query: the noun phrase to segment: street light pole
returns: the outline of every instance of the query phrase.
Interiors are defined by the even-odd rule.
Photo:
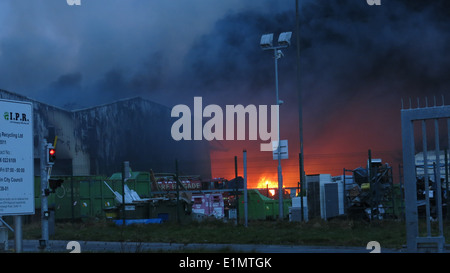
[[[278,194],[279,202],[279,219],[282,220],[283,218],[283,180],[282,176],[281,157],[281,152],[280,145],[281,147],[280,128],[280,115],[279,113],[280,109],[280,105],[278,85],[278,60],[281,56],[281,52],[282,51],[278,52],[279,51],[277,47],[274,48],[275,70],[275,74],[276,96],[276,105],[278,105],[277,118],[277,135],[278,143],[277,147],[278,161],[278,188],[279,190]]]
[[[281,163],[281,149],[280,128],[279,107],[281,103],[279,99],[278,90],[278,59],[282,57],[283,55],[282,51],[279,49],[286,48],[290,45],[290,39],[293,32],[284,32],[279,35],[278,44],[277,46],[273,46],[273,34],[266,34],[261,37],[260,47],[264,50],[273,50],[274,54],[275,64],[275,75],[276,97],[276,105],[278,106],[277,117],[277,138],[278,146],[277,144],[278,170],[278,184],[279,206],[279,219],[282,220],[284,216],[283,215],[283,183]]]

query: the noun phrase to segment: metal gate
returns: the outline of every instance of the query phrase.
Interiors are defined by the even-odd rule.
[[[436,101],[432,107],[429,108],[426,101],[425,107],[420,107],[419,100],[417,108],[412,108],[410,103],[410,109],[401,109],[401,115],[404,175],[405,199],[406,232],[407,240],[407,251],[416,253],[421,245],[432,245],[436,246],[438,252],[444,252],[445,239],[443,233],[441,172],[440,159],[441,149],[440,142],[443,138],[447,144],[446,148],[450,147],[450,106],[445,106],[443,102],[441,106],[436,106]],[[422,139],[423,167],[424,192],[425,198],[424,203],[426,214],[426,223],[427,229],[425,237],[419,230],[417,178],[415,154],[416,146],[414,139],[416,133]],[[430,209],[430,181],[434,179],[435,201],[436,216],[438,223],[438,233],[432,234],[431,228]],[[426,135],[433,132],[426,129],[430,122],[433,124],[430,128],[434,128],[434,147],[433,151],[428,152],[429,141]],[[431,155],[435,155],[436,161],[434,166],[430,159]],[[447,126],[447,132],[441,128]],[[443,126],[445,120],[447,125]],[[442,137],[447,134],[445,138]]]

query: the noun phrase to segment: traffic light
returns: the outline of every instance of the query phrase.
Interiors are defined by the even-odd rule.
[[[64,181],[63,179],[49,179],[49,186],[53,193],[56,189],[60,187],[61,187],[61,186]]]
[[[56,151],[52,144],[47,144],[47,165],[53,165],[56,158]]]
[[[51,193],[55,193],[57,188],[61,187],[64,180],[62,179],[50,179],[48,180],[50,189],[45,189],[45,196],[47,196]]]
[[[55,160],[55,148],[54,150],[53,148],[49,150],[49,160],[50,162],[54,162]]]

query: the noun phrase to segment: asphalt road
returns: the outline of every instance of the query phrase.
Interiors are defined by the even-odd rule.
[[[200,251],[246,253],[369,253],[373,250],[365,247],[315,246],[270,245],[248,244],[190,244],[168,243],[111,242],[89,241],[80,241],[73,243],[75,247],[69,247],[69,241],[59,240],[50,240],[45,250],[39,249],[39,240],[23,240],[22,253],[37,253],[41,252],[50,253],[68,253],[78,251],[81,253],[129,253],[152,252],[191,252]],[[389,249],[381,247],[380,253],[401,253],[406,250]],[[14,253],[14,241],[10,239],[8,247]]]

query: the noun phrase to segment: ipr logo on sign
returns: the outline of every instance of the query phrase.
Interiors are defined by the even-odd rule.
[[[18,121],[22,123],[27,123],[29,122],[29,118],[28,120],[26,113],[8,112],[4,112],[4,114],[3,116],[5,120],[13,122],[14,121]]]

